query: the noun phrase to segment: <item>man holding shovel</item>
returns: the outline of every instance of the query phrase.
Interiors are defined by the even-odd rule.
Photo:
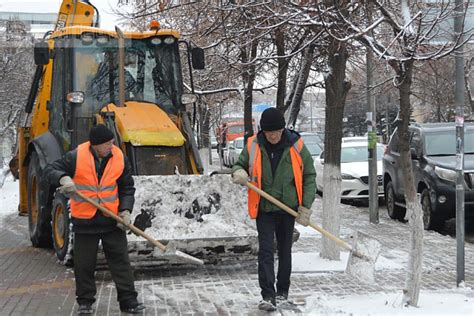
[[[311,155],[299,134],[285,128],[285,121],[281,112],[275,108],[269,108],[262,113],[260,124],[262,130],[255,136],[248,139],[247,144],[233,168],[232,178],[235,183],[245,185],[248,181],[298,212],[297,222],[302,225],[307,226],[311,215],[311,206],[315,198],[316,189],[315,184],[315,178],[316,174]],[[290,284],[291,266],[291,250],[295,218],[265,199],[261,199],[259,194],[252,190],[248,190],[248,206],[249,216],[257,221],[257,227],[259,243],[258,264],[259,283],[261,288],[262,299],[258,304],[259,309],[269,311],[276,310],[277,303],[283,303],[287,301]],[[278,252],[278,271],[275,291],[275,280],[273,246],[275,235],[277,240]]]
[[[127,247],[127,241],[125,231],[127,227],[116,222],[113,218],[104,215],[97,208],[77,196],[76,191],[99,203],[123,219],[125,224],[130,224],[130,215],[133,207],[135,189],[130,167],[126,158],[118,147],[114,145],[114,134],[105,125],[99,124],[91,129],[89,135],[89,141],[81,144],[74,150],[68,152],[60,159],[48,165],[45,170],[52,184],[60,185],[59,191],[70,198],[70,209],[74,235],[74,271],[76,282],[76,296],[79,307],[78,314],[93,314],[92,305],[95,301],[96,288],[94,275],[99,241],[101,239],[103,248],[112,277],[116,285],[120,307],[120,311],[134,314],[141,313],[145,307],[137,301],[137,294],[135,290],[133,273],[130,264]]]

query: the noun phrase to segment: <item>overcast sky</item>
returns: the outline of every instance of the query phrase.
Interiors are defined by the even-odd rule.
[[[0,12],[10,11],[17,12],[30,12],[53,13],[58,13],[59,8],[62,0],[0,0]],[[90,0],[91,3],[98,8],[101,19],[101,28],[113,29],[116,22],[116,17],[112,13],[112,8],[117,8],[117,0]]]

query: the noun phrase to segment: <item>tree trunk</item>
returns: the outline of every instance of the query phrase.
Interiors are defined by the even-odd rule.
[[[345,78],[346,63],[348,58],[348,54],[346,44],[333,40],[329,48],[328,66],[329,71],[325,78],[326,96],[325,139],[324,174],[324,180],[323,213],[322,224],[324,228],[336,236],[340,236],[340,193],[341,185],[340,162],[342,130],[342,121],[346,97],[351,85]],[[335,242],[323,236],[323,243],[321,257],[333,260],[340,260],[340,252],[339,248]]]
[[[306,50],[304,54],[303,63],[301,67],[300,72],[298,76],[298,81],[294,95],[291,104],[289,118],[287,124],[290,128],[295,127],[298,115],[301,107],[301,103],[306,85],[313,59],[315,46],[311,44]]]
[[[200,106],[199,120],[200,124],[200,148],[205,147],[207,147],[206,148],[210,146],[210,111],[208,107],[209,106]]]
[[[256,73],[256,66],[253,62],[252,64],[245,66],[242,73],[242,76],[244,88],[244,118],[245,132],[244,136],[246,141],[248,137],[252,136],[254,132],[253,130],[254,128],[252,122],[252,113],[253,93],[253,89]],[[258,40],[253,40],[250,45],[250,57],[247,52],[246,47],[241,48],[240,58],[243,63],[247,63],[249,60],[253,60],[257,54]]]
[[[276,108],[281,110],[284,109],[284,105],[286,93],[287,83],[288,64],[288,60],[283,58],[277,58],[278,70],[278,84],[276,98]],[[284,34],[281,28],[277,28],[275,32],[275,42],[277,54],[278,57],[281,57],[285,55],[285,39]]]
[[[412,165],[409,142],[410,137],[408,129],[411,113],[410,97],[412,80],[413,61],[409,60],[396,65],[393,62],[392,67],[397,71],[397,84],[399,89],[400,99],[400,123],[398,128],[401,168],[402,168],[405,193],[406,209],[410,228],[409,255],[403,302],[409,305],[417,306],[421,282],[422,264],[423,242],[423,229],[422,209],[415,185],[414,176]]]

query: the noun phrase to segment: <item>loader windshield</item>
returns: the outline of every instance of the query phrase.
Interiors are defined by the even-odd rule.
[[[156,104],[168,113],[175,113],[181,108],[182,81],[178,45],[176,39],[172,37],[158,38],[135,40],[126,40],[125,45],[125,101],[133,101],[148,102]],[[118,43],[116,39],[112,38],[98,42],[97,38],[86,44],[82,39],[74,39],[73,86],[74,91],[85,91],[85,100],[81,107],[82,116],[93,115],[106,105],[110,103],[118,104],[119,98],[119,78]]]

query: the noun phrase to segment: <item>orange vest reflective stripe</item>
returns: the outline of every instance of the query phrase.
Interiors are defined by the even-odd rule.
[[[86,142],[79,145],[77,149],[76,171],[73,180],[78,191],[103,206],[107,208],[118,215],[119,200],[118,195],[118,187],[116,181],[122,174],[124,169],[124,159],[122,151],[118,147],[114,145],[112,149],[112,155],[109,159],[99,184],[93,155],[90,150],[90,143]],[[94,206],[76,196],[71,198],[71,216],[80,219],[88,219],[93,218],[97,210]]]
[[[262,173],[261,150],[257,140],[256,136],[248,138],[247,147],[249,155],[249,174],[251,183],[261,189]],[[302,205],[303,193],[303,162],[300,153],[303,147],[303,141],[300,137],[297,142],[290,148],[290,154],[293,172],[299,205]],[[260,199],[260,195],[249,188],[248,193],[248,210],[249,216],[253,219],[257,218]]]

